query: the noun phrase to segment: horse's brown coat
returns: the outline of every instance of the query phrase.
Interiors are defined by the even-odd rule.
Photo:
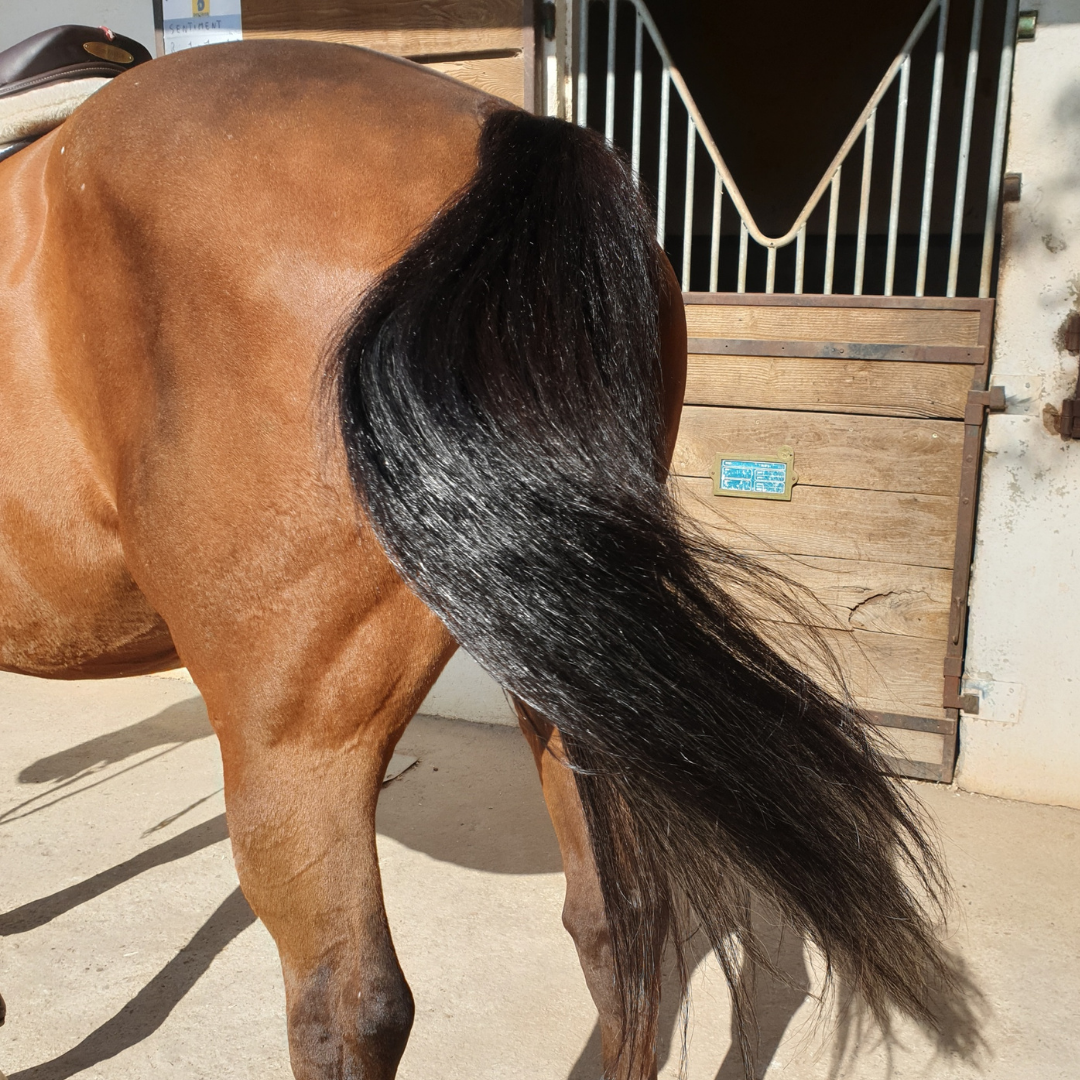
[[[108,677],[187,665],[200,689],[222,746],[230,833],[243,891],[279,945],[287,992],[293,1069],[302,1080],[393,1077],[411,1023],[412,1000],[397,963],[383,910],[374,838],[374,810],[382,772],[404,728],[456,646],[442,625],[405,586],[359,518],[333,421],[319,397],[319,375],[330,337],[365,289],[472,173],[481,122],[491,98],[404,62],[341,46],[269,42],[191,51],[132,71],[101,91],[61,127],[0,167],[0,669],[58,678]],[[573,782],[531,737],[568,871],[567,917],[601,1013],[609,1061],[616,1033],[602,911]],[[665,319],[667,409],[673,445],[685,374],[685,324],[673,275]]]

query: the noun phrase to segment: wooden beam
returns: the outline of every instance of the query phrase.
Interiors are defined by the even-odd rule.
[[[716,456],[747,457],[774,455],[781,445],[790,445],[795,453],[794,467],[799,484],[958,496],[964,441],[964,425],[955,421],[902,419],[887,417],[819,414],[788,411],[687,406],[683,409],[672,470],[679,475],[711,477]]]

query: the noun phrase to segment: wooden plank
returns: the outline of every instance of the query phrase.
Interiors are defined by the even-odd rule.
[[[821,359],[855,359],[896,362],[949,363],[980,366],[988,362],[988,347],[978,346],[854,343],[849,342],[764,339],[691,337],[687,341],[688,351],[701,354],[719,355],[779,357],[784,356]]]
[[[929,779],[940,780],[939,776],[926,774],[909,768],[903,762],[924,763],[940,767],[944,749],[944,736],[937,733],[896,728],[886,729],[875,730],[878,736],[880,750],[887,756],[894,760],[894,770],[901,775],[913,776],[919,779]]]
[[[691,304],[686,305],[688,336],[697,337],[793,340],[809,341],[974,346],[979,345],[981,315],[980,311],[919,309],[895,309],[852,307],[821,307]]]
[[[944,647],[941,642],[895,635],[856,631],[847,632],[820,630],[822,639],[840,670],[850,693],[860,707],[870,710],[944,719],[941,670]],[[837,685],[827,662],[806,631],[799,627],[763,627],[763,635],[796,664],[827,687],[835,690]]]
[[[693,354],[689,357],[685,401],[691,404],[720,405],[935,418],[962,418],[975,368],[965,366],[843,360],[768,359],[744,357],[721,357]]]
[[[711,481],[680,476],[673,480],[677,496],[688,513],[717,534],[718,539],[736,550],[825,557],[952,569],[958,501],[952,497],[795,485],[790,502],[715,497],[711,492]]]
[[[430,63],[425,66],[462,81],[483,91],[505,99],[520,107],[525,107],[525,71],[522,54],[512,56],[474,60],[459,60]]]
[[[684,406],[673,462],[673,471],[680,475],[710,477],[717,454],[735,457],[771,456],[783,445],[790,445],[795,453],[794,467],[799,484],[958,496],[965,426],[957,421],[902,419],[888,417],[800,413],[791,411]]]
[[[796,590],[795,595],[814,624],[838,630],[861,630],[929,639],[945,643],[948,631],[951,570],[945,569],[853,560],[755,553],[757,561],[808,590],[814,599],[806,599]],[[754,597],[746,597],[747,605],[753,609]]]
[[[520,28],[493,28],[374,30],[296,29],[264,30],[249,29],[245,14],[244,39],[287,39],[324,41],[364,47],[402,57],[420,60],[437,58],[441,60],[513,53],[520,50],[522,45],[522,32]]]
[[[522,27],[523,8],[520,0],[243,0],[243,31],[311,30],[316,31],[353,31],[399,29],[425,29],[438,30],[489,27]]]

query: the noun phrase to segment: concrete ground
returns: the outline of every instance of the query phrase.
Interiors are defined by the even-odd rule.
[[[106,683],[49,683],[0,673],[0,987],[8,1003],[8,1024],[0,1030],[0,1068],[13,1080],[288,1077],[281,980],[273,943],[239,896],[224,826],[220,767],[203,706],[190,682],[153,677]],[[390,922],[417,1001],[417,1021],[399,1075],[407,1080],[598,1080],[596,1017],[560,919],[562,885],[559,857],[523,740],[510,728],[418,717],[400,746],[420,762],[384,788],[380,806],[380,845]],[[973,983],[971,1009],[983,1017],[981,1041],[956,1030],[943,1048],[905,1025],[887,1042],[815,1015],[803,986],[816,978],[796,942],[779,942],[779,957],[794,986],[758,980],[763,1073],[792,1080],[991,1077],[995,1080],[1075,1080],[1080,1071],[1080,811],[1012,803],[921,784],[917,789],[938,822],[958,897],[951,935]],[[690,1080],[735,1080],[740,1073],[729,1049],[729,1017],[717,970],[706,962],[698,968],[691,1012],[689,1067]],[[679,1034],[670,1004],[665,1012],[662,1077],[678,1074]]]

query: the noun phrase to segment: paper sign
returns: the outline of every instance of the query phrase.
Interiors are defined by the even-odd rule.
[[[165,53],[169,54],[189,48],[231,41],[242,40],[241,0],[163,0],[163,32]]]

